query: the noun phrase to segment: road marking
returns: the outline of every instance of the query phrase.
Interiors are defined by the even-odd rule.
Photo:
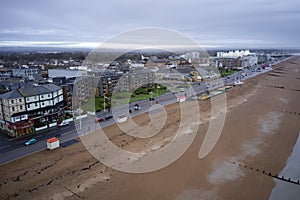
[[[10,145],[5,145],[7,146],[1,146],[0,149],[7,148],[5,147],[10,147]]]
[[[48,132],[47,135],[55,133],[57,131],[52,131],[54,132]]]
[[[14,144],[26,143],[25,142],[27,141],[20,141],[15,143]]]

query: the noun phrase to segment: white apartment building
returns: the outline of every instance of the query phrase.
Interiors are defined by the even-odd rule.
[[[39,73],[38,68],[31,68],[27,67],[29,68],[16,68],[12,70],[13,72],[13,76],[16,77],[29,77],[35,75]]]
[[[217,56],[215,59],[215,64],[217,68],[222,68],[224,67],[228,69],[241,69],[253,66],[257,64],[258,64],[258,56],[254,53],[252,53],[248,50],[244,50],[238,51],[240,50],[234,50],[236,51],[222,52],[217,52]]]

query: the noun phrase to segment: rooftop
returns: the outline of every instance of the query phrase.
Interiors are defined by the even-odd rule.
[[[46,94],[57,91],[58,90],[62,88],[53,84],[47,84],[45,85],[26,85],[22,87],[15,89],[12,90],[1,95],[0,96],[1,99],[12,99],[16,98],[33,96],[37,95]]]
[[[23,97],[21,93],[17,90],[13,90],[11,91],[10,91],[0,95],[0,99],[14,99],[18,98]]]

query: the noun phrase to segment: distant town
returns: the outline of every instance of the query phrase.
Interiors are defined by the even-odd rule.
[[[80,105],[81,113],[98,112],[111,109],[111,96],[114,91],[125,92],[133,92],[142,87],[147,88],[146,92],[135,92],[132,98],[132,102],[145,99],[151,100],[158,96],[168,92],[164,84],[177,81],[192,84],[200,84],[216,79],[228,76],[237,72],[241,72],[246,69],[251,70],[254,66],[258,70],[270,67],[278,61],[290,56],[292,52],[273,50],[234,50],[226,51],[211,51],[204,57],[201,52],[182,52],[177,54],[166,52],[132,52],[122,56],[110,63],[86,63],[87,52],[70,52],[26,53],[20,52],[16,53],[2,52],[0,58],[0,126],[1,132],[12,138],[17,138],[59,125],[65,121],[72,121],[74,117],[73,109]],[[91,97],[96,98],[95,103],[91,106],[89,101]],[[245,72],[240,76],[248,76]],[[156,82],[161,84],[155,86]],[[176,90],[181,88],[172,88]]]

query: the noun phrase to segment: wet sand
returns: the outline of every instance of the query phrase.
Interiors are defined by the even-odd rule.
[[[64,148],[58,149],[54,152],[44,151],[5,165],[0,166],[0,199],[7,199],[108,199],[168,199],[172,200],[195,199],[268,199],[275,184],[274,179],[266,174],[278,174],[283,169],[297,139],[300,128],[300,110],[299,106],[300,90],[300,57],[294,57],[277,65],[275,70],[246,81],[244,85],[236,87],[226,93],[227,97],[228,111],[222,134],[213,150],[203,159],[198,159],[198,153],[208,127],[210,116],[210,101],[200,101],[202,123],[199,127],[197,135],[192,145],[177,161],[165,168],[154,172],[142,174],[133,174],[116,171],[104,166],[91,156],[80,143]],[[167,107],[168,117],[166,128],[162,133],[148,140],[137,140],[124,134],[111,140],[124,149],[137,151],[146,149],[150,150],[157,143],[163,146],[174,135],[174,131],[178,128],[177,123],[180,118],[180,111],[177,103]],[[146,124],[149,120],[146,114],[135,119],[138,124]],[[115,125],[107,128],[105,132],[115,134],[120,131]]]

